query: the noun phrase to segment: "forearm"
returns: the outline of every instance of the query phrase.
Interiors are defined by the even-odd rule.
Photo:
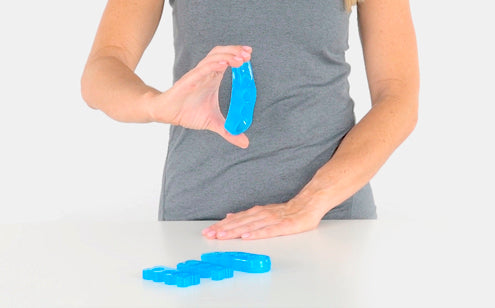
[[[388,158],[399,145],[412,131],[416,123],[417,115],[417,94],[393,95],[384,96],[377,101],[365,117],[350,130],[331,159],[317,171],[312,179],[294,199],[303,201],[322,216],[327,212],[351,196],[371,180]]]
[[[102,111],[115,120],[125,122],[151,122],[150,109],[150,97],[160,93],[159,91],[146,85],[133,71],[117,58],[112,56],[100,56],[89,60],[82,77],[81,82],[81,90],[83,98],[87,103],[91,107]]]

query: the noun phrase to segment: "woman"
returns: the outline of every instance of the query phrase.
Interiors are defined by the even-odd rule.
[[[297,233],[316,228],[321,219],[376,219],[376,209],[368,182],[402,141],[411,133],[416,123],[418,106],[419,78],[415,37],[408,0],[366,0],[357,6],[360,33],[372,103],[370,111],[356,124],[347,79],[351,67],[345,61],[351,0],[276,1],[188,0],[170,0],[173,12],[175,57],[173,86],[163,93],[147,85],[133,72],[158,25],[165,0],[109,0],[101,21],[81,82],[83,99],[93,108],[101,110],[115,120],[127,122],[158,122],[171,124],[168,152],[165,166],[159,216],[159,220],[193,220],[220,219],[202,232],[209,239],[257,239]],[[234,136],[228,133],[223,127],[230,97],[231,78],[227,68],[241,66],[244,61],[251,61],[257,89],[257,99],[252,125],[246,133]]]

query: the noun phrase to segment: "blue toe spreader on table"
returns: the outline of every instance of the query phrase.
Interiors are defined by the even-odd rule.
[[[151,280],[155,282],[162,282],[168,285],[176,285],[179,287],[187,287],[192,285],[196,285],[200,283],[200,275],[197,273],[180,271],[173,269],[161,266],[156,266],[152,268],[148,268],[143,270],[143,279],[147,280]]]
[[[250,61],[244,63],[239,68],[232,67],[232,87],[230,104],[224,127],[231,135],[238,135],[246,131],[252,123],[257,91],[256,90],[251,63]]]
[[[206,262],[194,260],[189,260],[182,263],[177,264],[177,270],[191,273],[195,273],[199,274],[200,278],[210,278],[213,280],[221,280],[227,278],[233,278],[233,269],[231,268],[218,265]]]
[[[270,271],[271,267],[271,262],[269,256],[242,252],[213,252],[201,254],[201,261],[197,260],[190,260],[177,264],[177,269],[170,268],[162,266],[156,266],[151,268],[147,268],[142,271],[142,277],[146,280],[150,280],[180,287],[186,287],[199,284],[201,278],[209,278],[216,281],[228,278],[233,278],[233,271],[240,271],[250,273],[264,273]]]
[[[232,268],[236,271],[240,271],[250,273],[262,273],[270,271],[271,267],[271,262],[269,256],[263,255],[252,254],[243,252],[214,252],[210,253],[206,253],[201,255],[201,260],[209,263],[216,264]]]

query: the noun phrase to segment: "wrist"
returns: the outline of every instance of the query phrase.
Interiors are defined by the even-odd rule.
[[[158,99],[159,97],[162,93],[159,91],[152,88],[150,88],[150,89],[142,94],[140,99],[141,103],[144,107],[146,116],[147,116],[148,122],[163,122],[159,120],[159,114],[157,109],[158,105]]]
[[[336,194],[332,190],[331,188],[320,185],[313,180],[304,187],[292,200],[296,203],[304,204],[306,208],[311,211],[316,213],[322,217],[331,209],[338,205],[336,198]]]
[[[147,112],[150,119],[150,122],[154,122],[175,125],[179,125],[178,117],[180,105],[173,103],[177,100],[173,98],[173,95],[171,89],[164,92],[152,91],[144,94],[143,98],[147,107]]]

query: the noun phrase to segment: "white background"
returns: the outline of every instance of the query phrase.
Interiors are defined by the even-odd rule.
[[[160,124],[127,124],[116,122],[100,112],[88,108],[80,96],[80,77],[106,2],[102,0],[70,1],[55,0],[29,1],[1,1],[0,6],[0,223],[61,220],[156,221],[162,172],[167,148],[168,126]],[[493,31],[495,25],[491,1],[434,1],[418,0],[411,3],[418,38],[421,72],[421,94],[419,123],[411,136],[394,154],[372,182],[380,218],[445,219],[467,219],[474,225],[479,218],[491,218],[495,202],[492,198],[495,148],[493,140],[494,70],[495,41]],[[163,91],[171,86],[173,57],[171,10],[167,2],[160,26],[137,69],[137,74],[147,83]],[[356,103],[356,112],[359,118],[368,110],[370,104],[356,24],[356,12],[351,14],[351,30],[348,60],[352,64],[351,93]]]

